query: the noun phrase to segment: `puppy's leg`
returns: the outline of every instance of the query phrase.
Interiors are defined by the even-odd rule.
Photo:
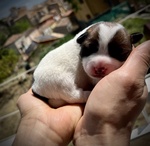
[[[49,102],[50,106],[57,108],[58,107],[69,104],[84,103],[86,102],[91,92],[92,91],[84,91],[80,88],[74,88],[76,87],[72,88],[71,91],[69,88],[65,88],[65,89],[60,91],[60,90],[55,92],[55,94],[53,89],[53,97],[56,97],[54,98],[49,98]]]
[[[71,98],[67,98],[66,100],[70,103],[85,103],[87,100],[91,92],[92,91],[83,91],[83,89],[79,88],[74,88],[74,90],[73,88],[69,94],[71,95]]]

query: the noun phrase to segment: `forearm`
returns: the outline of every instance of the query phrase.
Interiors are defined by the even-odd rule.
[[[82,132],[78,134],[80,135],[76,135],[77,137],[74,142],[75,144],[75,146],[82,146],[84,145],[89,146],[93,145],[91,146],[129,146],[130,140],[131,128],[127,128],[118,129],[114,127],[111,125],[106,124],[103,126],[99,128],[101,129],[96,129],[96,132],[90,130],[90,132],[84,129],[83,128]]]
[[[27,120],[29,119],[24,120],[24,118],[21,122],[17,132],[16,137],[14,141],[13,146],[37,146],[48,145],[59,146],[62,141],[62,139],[52,130],[43,123],[40,121],[33,119]]]

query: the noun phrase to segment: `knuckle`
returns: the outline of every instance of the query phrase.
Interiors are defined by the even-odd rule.
[[[17,103],[18,109],[20,107],[20,103],[21,105],[24,100],[25,96],[26,93],[23,94],[18,98]]]
[[[139,79],[135,78],[134,75],[130,75],[132,74],[128,72],[124,72],[122,75],[122,85],[126,87],[127,88],[131,87],[129,88],[135,88],[139,87],[140,81],[139,83]]]

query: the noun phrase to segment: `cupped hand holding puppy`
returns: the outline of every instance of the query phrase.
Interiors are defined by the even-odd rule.
[[[31,90],[29,90],[29,91],[21,96],[20,97],[18,101],[18,106],[20,110],[22,119],[21,120],[16,136],[13,146],[63,146],[67,145],[72,139],[75,128],[78,122],[82,115],[82,106],[76,105],[69,105],[61,107],[57,109],[50,108],[48,104],[47,104],[41,100],[33,96],[33,94]]]
[[[117,70],[113,72],[104,78],[96,85],[91,94],[85,107],[83,116],[78,123],[77,127],[76,127],[74,139],[75,145],[80,146],[86,145],[87,146],[93,145],[96,146],[128,146],[130,141],[130,136],[132,128],[137,117],[142,110],[145,104],[147,95],[148,95],[147,88],[144,81],[145,76],[150,65],[150,41],[142,44],[136,48],[134,50],[129,57],[123,66]]]
[[[15,146],[34,146],[49,145],[56,146],[61,145],[59,146],[67,145],[71,140],[74,135],[74,144],[77,146],[89,145],[102,146],[127,146],[129,145],[131,130],[135,120],[143,108],[144,107],[147,95],[147,89],[145,85],[144,78],[146,74],[150,64],[150,41],[148,41],[135,48],[129,57],[122,67],[115,71],[111,73],[100,81],[95,87],[90,95],[88,100],[84,109],[84,113],[82,114],[83,109],[83,105],[68,105],[55,109],[50,108],[48,105],[39,99],[34,97],[30,91],[20,97],[18,102],[18,106],[22,115],[22,117],[16,136],[15,140],[13,144]]]

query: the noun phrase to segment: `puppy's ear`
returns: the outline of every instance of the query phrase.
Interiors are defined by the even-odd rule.
[[[143,38],[143,34],[138,32],[134,33],[133,33],[130,35],[131,39],[131,43],[134,44],[138,42]]]
[[[77,42],[78,44],[82,44],[83,41],[87,38],[88,34],[87,30],[86,32],[81,35],[77,38]]]

